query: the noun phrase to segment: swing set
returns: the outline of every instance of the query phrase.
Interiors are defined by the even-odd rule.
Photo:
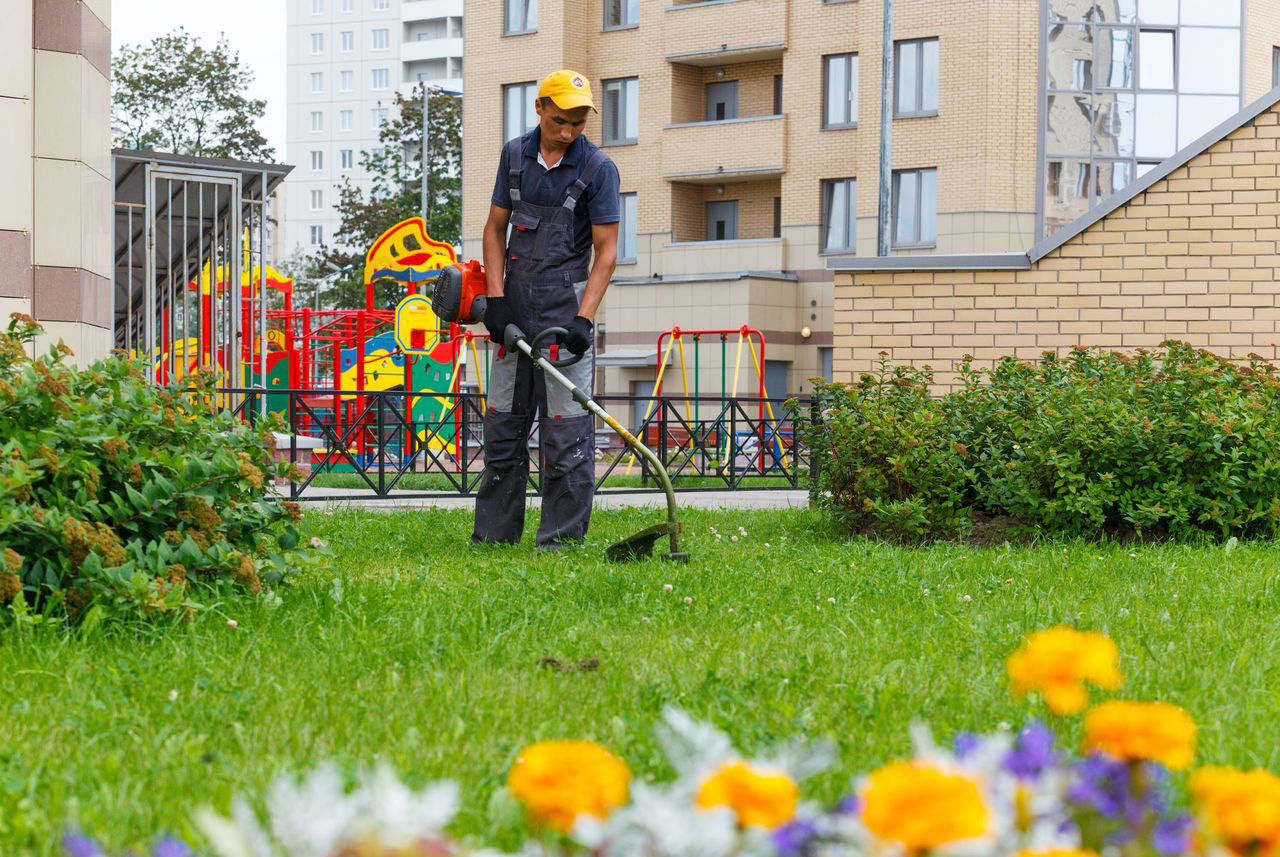
[[[765,375],[765,337],[759,330],[744,325],[736,329],[684,330],[677,326],[661,332],[657,340],[658,368],[653,390],[637,432],[651,446],[673,444],[672,458],[679,465],[692,465],[695,475],[705,475],[711,471],[723,476],[740,454],[747,454],[753,469],[765,473],[767,455],[789,473],[784,446],[791,443],[780,431],[772,403],[769,399]],[[716,417],[708,422],[701,419],[702,405],[717,402],[714,397],[702,398],[702,344],[704,339],[719,343],[720,365],[720,390]],[[744,412],[742,422],[748,429],[737,431],[739,383],[742,376],[744,348],[750,355],[758,411],[754,425]],[[683,393],[680,397],[662,398],[664,378],[674,352],[678,360]],[[729,338],[736,335],[734,366],[731,382],[728,373]],[[658,414],[659,409],[669,409],[672,399],[685,402],[685,413]],[[692,340],[693,385],[691,390],[685,339]],[[624,472],[629,475],[637,459],[632,455]],[[659,426],[652,426],[655,416],[660,416]],[[672,430],[671,417],[681,428]],[[678,476],[683,468],[678,466],[672,476]]]

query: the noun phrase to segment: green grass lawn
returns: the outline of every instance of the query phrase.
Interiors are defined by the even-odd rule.
[[[511,847],[521,832],[491,800],[519,746],[541,738],[592,738],[620,752],[641,776],[668,775],[651,734],[662,706],[673,704],[725,727],[747,752],[794,734],[832,737],[840,747],[840,765],[814,784],[817,796],[834,799],[848,788],[849,775],[907,750],[909,721],[924,718],[942,735],[1021,722],[1041,711],[1033,703],[1009,697],[1002,660],[1026,631],[1062,622],[1109,632],[1120,645],[1129,698],[1161,698],[1186,706],[1201,724],[1200,760],[1280,767],[1280,554],[1274,545],[1123,547],[1075,543],[981,550],[955,544],[912,549],[841,540],[812,512],[688,512],[691,564],[604,565],[604,545],[656,519],[654,512],[599,512],[586,548],[558,556],[542,556],[527,542],[517,549],[472,549],[467,512],[311,513],[306,526],[333,546],[333,568],[297,581],[279,606],[233,605],[184,625],[142,633],[101,629],[89,635],[0,631],[0,855],[52,855],[51,833],[74,821],[114,846],[146,845],[156,830],[190,835],[189,812],[206,801],[224,810],[235,792],[260,793],[275,773],[331,756],[348,768],[387,759],[416,783],[454,776],[465,786],[459,829]],[[547,656],[569,664],[596,657],[599,671],[556,672],[538,665]],[[749,532],[735,544],[727,539],[741,525]]]
[[[395,485],[394,491],[457,492],[456,484],[442,473],[406,473]],[[357,472],[318,473],[309,485],[318,493],[324,488],[368,490],[368,483]],[[629,474],[625,473],[625,465],[621,465],[605,479],[604,489],[645,487],[658,490],[660,486],[655,477],[643,478],[638,466]],[[673,477],[673,484],[680,489],[701,488],[727,490],[726,480],[716,476],[678,475]],[[749,486],[785,489],[793,487],[787,476],[777,475],[758,476],[749,474],[744,479]],[[479,478],[479,471],[468,474],[473,492]],[[377,471],[373,469],[367,474],[372,484],[377,485]],[[808,487],[807,476],[801,476],[798,483],[801,490]],[[394,470],[388,470],[386,478],[389,485],[394,475]],[[454,479],[461,483],[461,477],[458,473]]]

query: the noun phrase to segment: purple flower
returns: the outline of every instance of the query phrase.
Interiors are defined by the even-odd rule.
[[[194,857],[194,853],[186,843],[178,839],[170,837],[165,837],[156,843],[153,849],[152,857]]]
[[[70,857],[102,857],[102,851],[96,842],[91,838],[78,834],[66,834],[62,841],[63,848]]]
[[[834,808],[833,812],[837,814],[847,815],[851,815],[860,811],[861,807],[861,802],[858,796],[854,795],[850,795],[840,800]]]
[[[797,819],[781,826],[774,830],[770,837],[772,845],[778,854],[784,857],[799,857],[804,854],[809,844],[817,832],[816,827],[813,822],[802,819]]]
[[[1058,755],[1054,748],[1055,737],[1052,731],[1039,722],[1032,722],[1022,729],[1016,738],[1013,747],[1005,759],[1003,765],[1005,769],[1022,779],[1031,779],[1039,776],[1041,772],[1057,763]]]
[[[1177,816],[1159,822],[1154,829],[1152,837],[1152,843],[1156,851],[1160,854],[1173,856],[1188,853],[1191,849],[1191,835],[1194,824],[1193,819],[1189,816]]]
[[[1124,814],[1126,801],[1129,794],[1129,771],[1125,764],[1111,759],[1101,754],[1093,754],[1081,760],[1076,766],[1077,777],[1070,787],[1067,794],[1068,800],[1094,810],[1107,819],[1115,819]]]
[[[961,732],[956,734],[953,743],[954,752],[957,757],[963,759],[977,749],[981,743],[981,738],[977,735],[967,732]]]

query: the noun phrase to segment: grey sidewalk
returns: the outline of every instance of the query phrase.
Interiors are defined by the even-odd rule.
[[[804,490],[779,489],[775,490],[705,491],[677,492],[677,503],[683,508],[718,509],[722,508],[757,509],[805,508],[808,504],[808,493]],[[471,509],[474,504],[474,497],[454,496],[435,498],[391,497],[375,499],[357,499],[369,493],[361,489],[309,488],[303,492],[303,498],[320,497],[333,498],[307,503],[307,508],[322,507],[332,508],[342,507],[378,509],[419,508]],[[661,493],[635,491],[596,495],[594,509],[665,507],[665,496]],[[529,507],[536,507],[540,499],[535,496],[529,496],[528,501]]]

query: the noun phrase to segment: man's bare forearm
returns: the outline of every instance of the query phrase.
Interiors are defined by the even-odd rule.
[[[505,242],[501,233],[487,225],[484,230],[482,242],[483,252],[483,260],[486,276],[486,294],[491,297],[504,296],[505,254]]]
[[[598,248],[585,287],[578,314],[594,323],[596,312],[610,282],[616,267],[616,244],[611,244],[604,248]]]

